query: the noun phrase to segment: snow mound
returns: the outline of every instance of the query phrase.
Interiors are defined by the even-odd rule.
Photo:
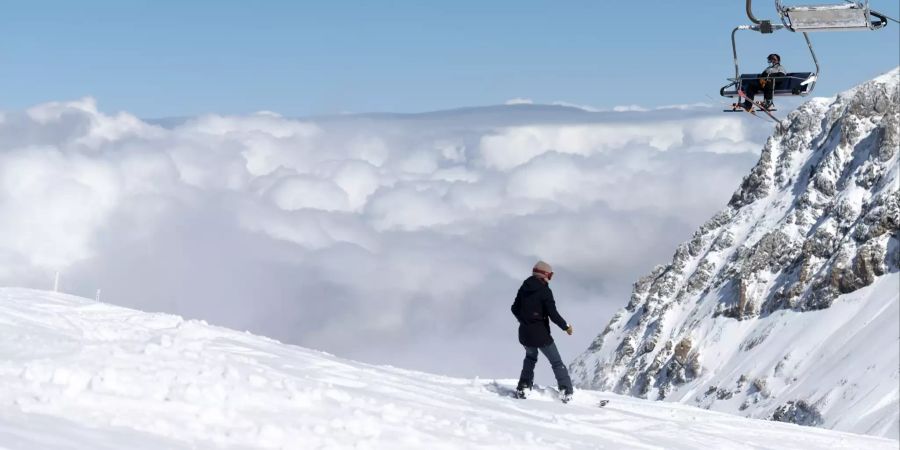
[[[893,449],[896,441],[738,417],[677,404],[655,402],[590,391],[578,391],[572,404],[564,405],[555,400],[555,390],[541,387],[526,401],[509,398],[513,380],[465,380],[357,363],[257,336],[162,314],[149,314],[61,294],[15,288],[0,289],[0,433],[0,447],[13,449],[40,448],[54,449],[189,448],[218,446],[264,448],[549,448],[773,448]],[[605,408],[598,407],[600,400],[612,400]]]

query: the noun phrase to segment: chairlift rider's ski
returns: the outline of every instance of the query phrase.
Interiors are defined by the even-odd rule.
[[[706,96],[714,101],[718,101],[725,106],[732,109],[723,109],[723,112],[743,112],[748,113],[757,118],[761,120],[768,121],[768,119],[757,115],[754,111],[752,105],[750,110],[746,109],[739,103],[729,103],[719,100],[714,99],[708,95]]]
[[[743,89],[738,89],[737,93],[740,99],[741,98],[751,102],[751,104],[756,106],[756,107],[764,112],[774,121],[780,125],[780,120],[776,116],[772,114],[770,110],[761,103],[755,101],[747,96],[742,90]]]
[[[749,114],[758,119],[766,121],[770,121],[769,118],[763,117],[756,114],[756,113],[752,106],[750,110],[746,109],[738,103],[729,105],[733,108],[729,110],[723,110],[723,112],[744,112]]]

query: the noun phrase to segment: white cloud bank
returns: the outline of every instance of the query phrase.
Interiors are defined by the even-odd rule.
[[[92,99],[40,105],[0,116],[0,284],[48,287],[56,270],[63,274],[63,290],[90,296],[100,287],[105,300],[146,310],[177,313],[364,360],[463,375],[516,377],[521,357],[509,304],[534,260],[544,257],[558,268],[554,286],[562,313],[576,326],[576,337],[562,342],[564,357],[577,355],[624,301],[635,278],[668,257],[675,244],[725,202],[755,159],[767,129],[739,115],[719,115],[713,110],[594,113],[531,105],[412,115],[365,115],[293,120],[268,111],[241,117],[209,115],[160,126],[125,114],[102,114]]]
[[[529,98],[517,97],[516,98],[510,99],[505,102],[506,105],[529,105],[534,103],[532,99]]]

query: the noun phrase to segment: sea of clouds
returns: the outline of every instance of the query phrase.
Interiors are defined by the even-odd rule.
[[[418,114],[368,114],[292,119],[268,112],[242,116],[209,115],[183,119],[143,120],[127,113],[106,114],[90,99],[52,103],[0,114],[0,284],[50,289],[58,272],[61,290],[110,302],[143,310],[175,313],[360,360],[462,376],[517,377],[522,354],[509,304],[538,257],[552,263],[557,271],[552,284],[561,313],[576,327],[572,338],[556,334],[565,358],[579,354],[627,299],[634,280],[670,258],[675,246],[725,203],[754,162],[770,128],[766,122],[697,106],[651,110],[629,107],[607,112],[516,101],[509,105]]]

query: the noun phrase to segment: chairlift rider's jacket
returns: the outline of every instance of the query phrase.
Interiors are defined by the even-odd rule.
[[[779,76],[785,76],[787,72],[785,70],[778,62],[769,66],[760,74],[760,78],[771,78]]]
[[[520,344],[530,347],[543,347],[554,342],[550,332],[550,320],[564,330],[568,328],[567,322],[557,311],[552,292],[547,283],[535,276],[532,276],[525,280],[519,289],[511,310],[519,322],[519,328],[518,332]]]

